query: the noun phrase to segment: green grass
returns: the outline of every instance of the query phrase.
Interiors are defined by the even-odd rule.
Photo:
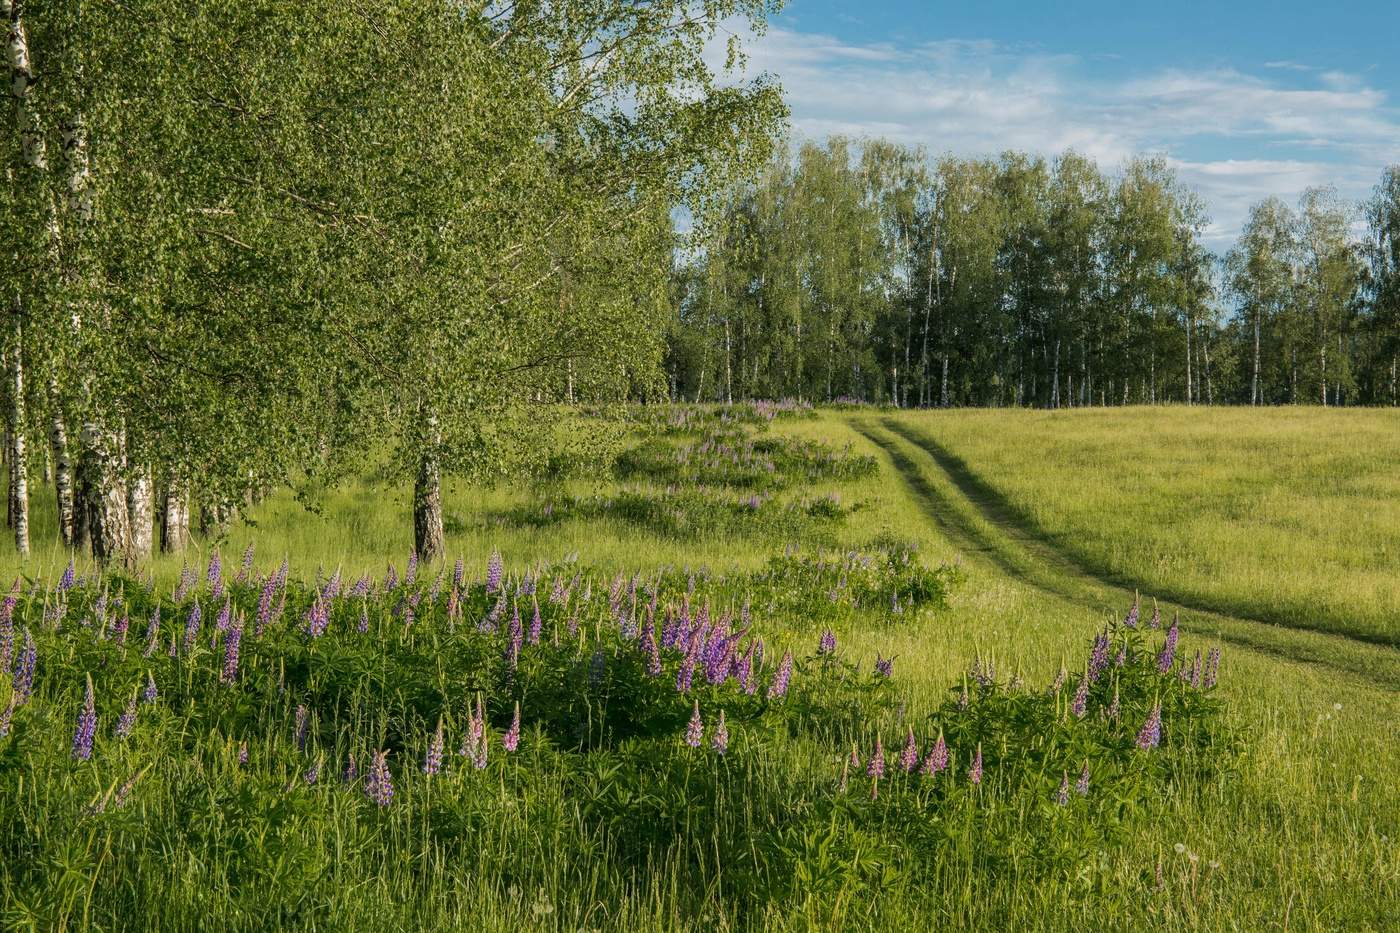
[[[1400,436],[1400,412],[1388,410],[1173,408],[1057,411],[961,411],[903,415],[897,420],[960,464],[996,499],[1035,531],[1093,571],[1156,593],[1283,625],[1329,631],[1386,644],[1400,644]]]
[[[854,547],[892,540],[915,543],[926,567],[956,561],[964,576],[946,607],[894,617],[881,605],[814,617],[780,598],[754,600],[755,626],[777,646],[809,647],[816,629],[830,621],[850,662],[867,672],[878,654],[896,659],[889,695],[879,706],[833,687],[824,701],[864,713],[826,731],[770,715],[761,747],[738,746],[727,778],[674,788],[684,762],[664,740],[635,760],[619,750],[579,762],[527,732],[518,768],[454,776],[435,790],[405,775],[399,806],[377,815],[356,795],[303,787],[286,723],[292,699],[257,691],[244,719],[208,702],[221,694],[192,680],[168,691],[200,700],[192,711],[163,704],[132,749],[97,757],[101,777],[67,762],[77,671],[92,651],[81,642],[46,644],[55,678],[64,677],[39,748],[0,744],[0,777],[11,840],[39,840],[0,875],[6,925],[133,925],[189,930],[218,917],[224,926],[369,929],[1386,929],[1400,896],[1400,793],[1395,784],[1400,714],[1392,649],[1252,623],[1278,608],[1262,597],[1241,620],[1185,610],[1186,650],[1224,641],[1218,733],[1238,740],[1239,754],[1206,771],[1184,770],[1137,787],[1135,811],[1115,829],[1085,815],[1090,844],[1062,864],[1029,844],[1078,838],[1068,828],[1034,836],[1028,799],[1006,791],[1010,810],[985,826],[1005,833],[927,834],[953,815],[934,808],[911,828],[886,812],[822,811],[838,766],[832,750],[882,724],[887,743],[899,735],[898,715],[917,723],[939,713],[979,652],[1036,686],[1081,663],[1093,633],[1126,610],[1127,593],[1057,556],[1063,543],[1048,530],[1030,535],[972,497],[917,440],[921,431],[954,449],[981,481],[1000,491],[1001,480],[941,430],[960,417],[991,435],[980,450],[1034,437],[1036,414],[1013,413],[900,416],[907,433],[889,429],[876,413],[776,420],[771,431],[876,458],[879,472],[783,489],[774,504],[838,492],[843,515],[791,524],[766,512],[697,533],[597,510],[539,523],[518,520],[561,498],[561,491],[449,489],[449,552],[467,555],[469,576],[479,576],[493,547],[515,568],[577,554],[600,572],[706,567],[715,574],[754,574],[793,541]],[[257,541],[260,568],[290,553],[296,573],[343,566],[347,577],[402,561],[408,547],[407,490],[359,484],[332,494],[315,516],[280,494],[253,511],[220,547],[230,566],[247,541]],[[435,708],[406,701],[470,666],[445,648],[390,637],[368,662],[404,671],[374,698],[347,674],[356,715],[394,735],[425,737]],[[85,820],[82,807],[144,762],[152,765],[127,807]],[[1318,413],[1314,424],[1342,451],[1379,443],[1362,427]],[[736,838],[798,853],[761,876],[729,846]],[[1139,434],[1163,433],[1187,416],[1204,432],[1210,419],[1192,412],[1130,412]],[[1212,412],[1234,433],[1268,437],[1273,412]],[[255,738],[252,773],[232,767],[233,740],[245,733]],[[636,839],[665,824],[684,828],[640,857]],[[67,556],[42,548],[29,567],[55,577]],[[612,498],[618,483],[572,484],[575,499]],[[325,668],[291,683],[325,691],[341,679]],[[1150,524],[1146,512],[1108,525],[1131,539]],[[1345,593],[1326,579],[1312,582],[1348,618]],[[328,725],[321,738],[329,753],[351,739]],[[1318,567],[1337,560],[1325,535],[1316,537]],[[154,567],[163,582],[179,573],[178,559]],[[1055,468],[1029,448],[1022,467]],[[1000,844],[1023,856],[991,865]],[[1292,476],[1316,497],[1326,483]],[[104,725],[120,702],[104,696]],[[38,509],[36,541],[51,521]],[[301,657],[290,638],[278,656]],[[1223,489],[1234,482],[1217,456]],[[621,767],[609,778],[589,768]]]

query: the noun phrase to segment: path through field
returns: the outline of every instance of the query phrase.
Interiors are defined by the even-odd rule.
[[[896,417],[874,418],[854,418],[853,427],[880,448],[938,530],[973,560],[979,560],[1014,579],[1100,612],[1119,611],[1134,598],[1134,581],[1107,578],[1076,561],[1017,515],[993,489],[926,431],[909,426]],[[1230,614],[1199,602],[1177,599],[1157,601],[1165,617],[1180,612],[1182,628],[1200,634],[1208,634],[1235,645],[1275,657],[1324,667],[1338,676],[1386,690],[1400,691],[1400,650],[1348,637],[1297,629]]]

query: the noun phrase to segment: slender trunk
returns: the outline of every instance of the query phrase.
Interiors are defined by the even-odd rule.
[[[166,481],[161,520],[161,550],[166,553],[182,552],[188,545],[190,540],[189,523],[189,507],[187,490],[183,482],[172,477]]]
[[[1059,379],[1060,375],[1059,368],[1061,341],[1058,337],[1055,346],[1052,376],[1053,381],[1051,393],[1050,407],[1057,410],[1060,406],[1060,384]]]
[[[130,566],[134,560],[131,551],[131,530],[127,505],[126,485],[123,478],[124,467],[120,434],[94,421],[84,423],[82,435],[85,484],[89,499],[89,534],[93,556],[101,564],[117,563]]]
[[[1324,337],[1319,343],[1321,387],[1321,402],[1324,407],[1328,405],[1327,398],[1327,357],[1326,338]]]
[[[942,354],[941,371],[940,406],[944,408],[949,407],[949,357],[946,351]]]
[[[726,316],[724,324],[725,346],[725,392],[727,405],[733,405],[733,385],[731,361],[732,356],[731,330],[729,317]]]
[[[1186,376],[1185,401],[1188,406],[1193,403],[1192,366],[1192,330],[1191,319],[1189,313],[1185,315],[1186,357]]]
[[[1253,324],[1253,367],[1251,405],[1261,405],[1260,384],[1261,358],[1261,328],[1260,311],[1256,309]]]
[[[13,338],[14,342],[10,352],[11,376],[10,420],[11,424],[10,467],[12,518],[16,549],[21,556],[27,556],[30,550],[29,533],[29,506],[27,482],[27,463],[25,441],[24,395],[21,305],[16,297]]]
[[[413,507],[414,531],[414,547],[421,560],[430,562],[441,558],[444,552],[444,529],[439,456],[438,451],[441,441],[436,415],[429,415],[426,420],[427,428],[424,447],[415,481]]]
[[[1206,389],[1206,405],[1214,405],[1209,350],[1209,343],[1208,338],[1202,338],[1201,343],[1204,367],[1204,374]]]
[[[154,522],[154,496],[149,468],[142,467],[129,478],[127,489],[127,508],[130,525],[131,558],[138,561],[150,558],[153,548]]]

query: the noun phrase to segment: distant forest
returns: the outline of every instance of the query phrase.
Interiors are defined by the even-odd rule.
[[[1136,158],[1111,175],[1080,154],[1068,153],[1052,160],[1010,151],[997,159],[929,158],[894,142],[834,139],[781,148],[754,181],[730,189],[700,226],[701,242],[677,265],[666,362],[673,397],[714,401],[787,396],[817,401],[847,399],[918,407],[983,405],[1055,407],[1149,403],[1396,405],[1400,348],[1400,165],[1387,168],[1369,201],[1346,203],[1330,188],[1310,188],[1293,207],[1274,197],[1255,204],[1233,250],[1218,257],[1201,240],[1208,221],[1202,202],[1160,158]]]

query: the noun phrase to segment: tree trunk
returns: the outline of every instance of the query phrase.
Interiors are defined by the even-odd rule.
[[[26,557],[30,551],[29,532],[29,509],[24,421],[24,396],[21,305],[17,296],[14,309],[14,343],[10,351],[11,374],[12,378],[10,407],[11,439],[9,451],[11,516],[17,553]]]
[[[161,550],[166,553],[182,552],[189,545],[189,508],[187,492],[182,482],[172,478],[167,481],[161,520]]]
[[[1254,316],[1253,339],[1253,370],[1251,404],[1256,405],[1261,404],[1260,374],[1261,370],[1261,327],[1260,312],[1257,308]]]
[[[83,469],[89,507],[88,511],[89,533],[93,557],[101,564],[118,563],[128,567],[132,565],[131,542],[131,529],[127,507],[127,489],[123,480],[122,445],[119,433],[90,420],[82,428]]]
[[[413,504],[414,532],[414,547],[421,560],[429,562],[441,558],[444,552],[444,530],[438,450],[441,440],[436,416],[430,414],[425,421],[427,429],[423,451],[415,483]]]
[[[127,487],[127,508],[130,525],[130,546],[132,559],[137,561],[149,558],[153,551],[154,517],[154,497],[149,468],[142,467],[130,478]]]

